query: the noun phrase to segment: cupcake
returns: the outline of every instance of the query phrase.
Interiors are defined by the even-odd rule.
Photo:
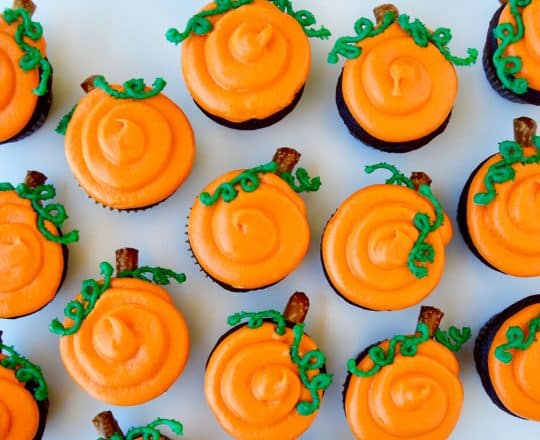
[[[311,12],[304,10],[294,11],[291,1],[241,0],[210,3],[190,19],[182,32],[174,28],[167,30],[166,38],[175,45],[183,42],[182,55],[182,69],[185,83],[196,104],[212,120],[227,127],[243,130],[259,129],[274,124],[291,112],[300,99],[311,67],[311,52],[308,37],[327,39],[331,33],[324,27],[315,28],[316,20]]]
[[[307,295],[297,291],[291,298],[283,314],[273,310],[255,313],[241,312],[228,317],[228,324],[236,326],[220,338],[207,361],[204,386],[207,401],[221,427],[234,438],[246,440],[254,439],[259,440],[291,439],[300,437],[310,426],[316,417],[324,392],[331,384],[332,376],[325,371],[325,357],[316,344],[304,331],[304,321],[309,305]]]
[[[0,17],[0,144],[19,140],[31,134],[42,126],[48,114],[52,101],[52,69],[46,54],[46,45],[41,24],[31,19],[36,7],[30,0],[14,0],[12,8],[5,9]]]
[[[496,92],[503,97],[513,102],[540,105],[540,55],[538,27],[538,17],[540,13],[540,0],[501,0],[502,5],[496,11],[489,24],[483,56],[483,67],[489,82]]]
[[[161,202],[173,194],[190,174],[195,154],[194,136],[190,123],[180,108],[161,92],[167,83],[158,77],[150,88],[140,79],[131,79],[122,86],[110,85],[103,76],[92,76],[80,85],[87,93],[70,113],[63,118],[57,128],[58,133],[65,133],[65,148],[67,161],[79,185],[97,202],[105,206],[119,210],[135,210],[148,208]]]
[[[247,291],[265,288],[278,282],[287,276],[300,264],[308,250],[310,234],[305,205],[298,193],[305,191],[317,191],[320,186],[320,178],[311,179],[305,169],[298,168],[295,178],[291,174],[300,157],[300,153],[290,148],[279,148],[271,162],[251,169],[231,171],[213,181],[196,200],[191,210],[188,221],[188,242],[195,260],[206,274],[223,287],[231,291]]]
[[[16,318],[37,312],[53,300],[60,288],[66,274],[68,255],[67,244],[78,241],[80,234],[75,230],[63,235],[60,229],[64,221],[68,218],[64,207],[57,203],[46,205],[43,203],[54,198],[57,191],[53,185],[45,184],[47,177],[38,171],[28,171],[24,183],[15,186],[10,183],[0,183],[0,318]]]
[[[458,223],[464,239],[472,251],[482,262],[496,270],[513,276],[528,277],[540,275],[540,228],[536,220],[536,208],[537,181],[540,174],[540,137],[536,137],[536,122],[526,116],[514,120],[515,141],[504,141],[499,144],[499,153],[488,158],[473,171],[462,192],[458,209]]]
[[[95,416],[92,422],[96,430],[100,436],[100,440],[141,440],[145,439],[152,440],[170,440],[170,438],[161,434],[160,426],[168,427],[173,433],[179,436],[183,434],[183,427],[181,423],[175,420],[158,418],[149,424],[143,427],[131,428],[125,435],[111,411],[103,411]]]
[[[42,438],[46,423],[49,405],[47,384],[39,367],[15,351],[13,347],[2,344],[2,332],[0,331],[0,422],[0,438],[4,440],[38,440]]]
[[[373,10],[378,23],[374,24],[367,18],[361,18],[354,24],[355,36],[339,38],[328,56],[328,63],[336,64],[340,55],[347,59],[337,84],[336,101],[339,113],[352,135],[367,145],[383,151],[401,153],[420,148],[444,131],[449,121],[458,90],[458,79],[454,65],[469,65],[475,62],[478,54],[475,49],[468,49],[468,58],[459,58],[451,55],[448,45],[452,38],[450,28],[439,28],[432,32],[417,19],[412,22],[407,14],[399,15],[394,5],[382,5]]]
[[[492,317],[481,330],[476,341],[474,352],[476,367],[484,388],[491,400],[502,410],[517,417],[536,421],[540,421],[540,402],[538,388],[539,384],[538,369],[540,354],[540,344],[536,335],[540,330],[540,295],[534,295],[521,300]]]
[[[445,248],[452,238],[452,225],[430,188],[431,179],[424,173],[416,172],[408,179],[393,166],[384,162],[366,167],[367,174],[379,169],[389,170],[393,175],[383,184],[371,185],[356,192],[343,202],[330,219],[323,232],[321,247],[321,258],[327,279],[338,295],[354,305],[375,311],[403,309],[419,303],[433,291],[442,277],[445,261]]]
[[[174,305],[168,293],[159,285],[166,285],[172,279],[180,283],[185,281],[185,275],[158,267],[138,267],[137,249],[125,248],[116,251],[116,261],[117,277],[113,278],[113,267],[107,262],[101,263],[100,268],[104,279],[99,281],[90,279],[83,282],[80,294],[64,308],[66,318],[63,324],[56,319],[50,324],[50,331],[60,336],[60,355],[67,372],[78,385],[94,398],[110,404],[124,406],[144,403],[162,394],[174,383],[181,373],[188,359],[189,349],[188,328],[183,317]]]
[[[470,328],[466,327],[461,330],[451,326],[447,332],[437,329],[444,314],[438,309],[431,307],[422,307],[415,335],[400,335],[373,345],[364,350],[356,359],[349,359],[347,367],[349,373],[344,386],[343,397],[344,409],[348,423],[356,439],[415,440],[443,440],[448,438],[459,420],[464,396],[463,387],[459,377],[459,364],[454,354],[471,336]]]

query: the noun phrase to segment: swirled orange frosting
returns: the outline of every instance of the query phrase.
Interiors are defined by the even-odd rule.
[[[20,198],[15,191],[0,192],[0,318],[7,318],[16,317],[32,313],[42,308],[54,298],[60,285],[64,268],[62,245],[46,240],[37,227],[37,214],[33,209],[30,201]],[[46,228],[53,234],[58,235],[58,231],[54,225],[45,220]]]
[[[225,337],[215,348],[208,361],[205,378],[205,396],[210,407],[223,429],[236,439],[243,440],[290,440],[298,438],[313,422],[317,412],[309,416],[301,416],[295,408],[300,401],[312,401],[309,392],[305,389],[299,376],[297,366],[290,360],[290,349],[294,336],[291,329],[287,328],[285,335],[280,336],[275,333],[275,324],[265,323],[255,330],[244,326]],[[304,334],[300,344],[299,351],[301,356],[318,347],[312,339]]]
[[[30,120],[38,101],[38,96],[31,91],[39,85],[40,78],[38,68],[26,72],[19,67],[19,59],[25,55],[15,41],[14,37],[17,27],[20,23],[16,21],[9,26],[0,15],[0,142],[6,141],[21,132]],[[42,37],[38,42],[25,41],[30,45],[38,48],[45,57],[45,41]]]
[[[520,417],[532,420],[540,421],[540,377],[538,373],[538,367],[540,363],[540,342],[536,341],[527,350],[511,350],[513,359],[510,363],[506,364],[495,358],[495,347],[507,343],[506,333],[507,329],[514,326],[522,328],[527,337],[528,322],[540,315],[540,304],[535,304],[524,308],[506,320],[498,330],[492,342],[488,357],[488,367],[491,383],[499,399],[508,410]]]
[[[183,42],[182,57],[182,67],[185,83],[195,101],[207,112],[233,122],[243,122],[253,119],[265,119],[290,105],[305,83],[310,70],[311,60],[310,45],[303,29],[296,20],[266,0],[254,0],[254,2],[220,15],[209,17],[214,29],[206,36],[192,36]],[[205,8],[214,7],[213,3]]]
[[[60,352],[62,360],[70,376],[89,394],[99,400],[115,405],[134,405],[146,402],[162,394],[173,384],[181,373],[187,361],[189,353],[189,340],[188,329],[185,321],[172,302],[168,294],[163,288],[145,281],[126,278],[127,279],[112,279],[111,288],[105,291],[83,323],[78,332],[71,336],[63,336],[60,340]],[[65,326],[71,322],[66,319]]]
[[[261,182],[259,188],[252,192],[239,191],[238,197],[229,203],[219,200],[213,206],[204,206],[198,198],[191,209],[188,225],[188,236],[191,248],[199,264],[213,278],[237,289],[255,289],[275,283],[284,278],[300,264],[308,249],[310,236],[304,201],[289,186],[284,180],[273,174],[260,175]],[[212,194],[221,183],[230,181],[242,171],[231,171],[210,184],[205,190]]]
[[[445,260],[445,247],[452,237],[452,226],[445,213],[442,226],[429,235],[426,241],[432,245],[435,251],[435,261],[427,265],[429,273],[425,278],[416,278],[411,272],[407,264],[409,254],[420,234],[412,222],[417,212],[427,213],[431,219],[435,218],[434,208],[428,200],[412,189],[393,185],[380,184],[367,187],[351,195],[337,210],[326,226],[322,241],[322,257],[327,276],[336,290],[345,298],[355,304],[374,310],[393,310],[405,308],[417,303],[429,295],[439,282],[443,272]]]
[[[0,366],[0,438],[4,440],[28,440],[33,439],[38,429],[40,416],[38,405],[31,393],[26,389],[24,385],[16,379],[14,371]],[[0,355],[0,360],[5,356]]]
[[[424,48],[417,45],[411,37],[395,22],[383,34],[361,41],[362,52],[361,56],[345,63],[342,80],[342,93],[347,107],[358,124],[371,135],[381,140],[389,142],[406,142],[427,136],[441,126],[451,112],[457,95],[458,85],[457,75],[453,66],[432,43]]]
[[[398,440],[444,440],[449,437],[459,419],[463,401],[463,388],[458,376],[459,365],[453,353],[439,343],[429,340],[419,346],[418,353],[413,357],[404,357],[399,353],[392,364],[384,367],[372,377],[362,378],[352,375],[346,390],[344,403],[347,420],[356,439]],[[373,366],[373,361],[368,357],[364,357],[358,364],[358,368],[369,371]],[[386,341],[379,345],[386,350],[390,342]]]
[[[133,209],[153,205],[169,197],[189,175],[193,163],[195,150],[193,133],[190,123],[180,108],[163,94],[142,100],[114,99],[98,88],[89,93],[79,102],[67,129],[65,140],[65,150],[68,163],[79,184],[93,198],[104,205],[119,209]]]
[[[470,184],[467,197],[467,224],[470,236],[475,248],[479,253],[490,265],[503,272],[511,275],[524,277],[540,275],[540,226],[536,220],[538,208],[538,192],[540,180],[540,165],[534,164],[524,166],[520,164],[512,165],[517,174],[513,180],[500,184],[496,184],[497,195],[493,201],[486,205],[479,205],[474,202],[474,194],[485,191],[484,178],[490,165],[503,159],[499,153],[486,160],[476,172]],[[523,150],[526,156],[536,154],[536,149],[528,147]]]
[[[538,25],[540,16],[540,1],[533,0],[527,7],[521,10],[524,28],[524,38],[511,44],[504,53],[504,56],[517,56],[521,58],[522,62],[522,69],[514,76],[527,79],[529,83],[529,88],[540,90],[540,26]],[[510,10],[508,3],[504,8],[499,18],[499,23],[510,23],[516,27],[516,22]]]

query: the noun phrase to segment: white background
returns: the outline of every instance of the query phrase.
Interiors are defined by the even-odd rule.
[[[62,289],[52,304],[34,316],[0,323],[6,342],[42,366],[50,387],[50,410],[45,439],[96,439],[90,420],[98,412],[110,407],[92,399],[76,386],[67,375],[58,357],[58,338],[46,330],[52,318],[61,317],[64,306],[78,291],[82,279],[98,276],[98,262],[113,259],[115,249],[126,245],[141,249],[141,264],[168,266],[187,273],[186,284],[167,287],[189,324],[193,350],[183,375],[166,394],[142,406],[113,409],[123,427],[144,425],[158,416],[179,418],[185,425],[185,438],[205,440],[226,438],[204,401],[203,388],[204,363],[217,338],[227,330],[226,317],[237,310],[281,309],[292,291],[305,290],[313,302],[306,329],[328,354],[328,369],[335,374],[333,386],[328,390],[318,418],[303,439],[350,439],[351,435],[342,410],[341,397],[346,361],[372,342],[414,329],[418,307],[399,312],[375,313],[352,307],[332,292],[322,272],[319,256],[320,234],[329,216],[344,198],[363,186],[383,180],[384,174],[364,175],[363,166],[386,159],[405,171],[424,170],[434,178],[433,188],[454,221],[458,197],[469,173],[482,159],[496,151],[498,141],[513,138],[512,119],[525,114],[540,121],[540,110],[534,106],[513,104],[497,96],[487,83],[480,63],[470,68],[458,68],[460,91],[451,120],[445,132],[424,148],[404,155],[391,155],[368,148],[350,136],[339,117],[334,102],[335,83],[341,67],[326,64],[326,55],[334,41],[312,40],[313,66],[303,97],[294,112],[274,126],[254,132],[241,132],[224,128],[207,119],[194,105],[184,85],[180,70],[180,48],[165,41],[164,32],[171,26],[182,27],[204,2],[191,0],[92,0],[54,0],[41,2],[34,18],[43,24],[48,44],[48,54],[54,68],[54,101],[47,123],[35,134],[19,143],[0,146],[0,181],[20,182],[28,168],[43,170],[58,190],[58,199],[66,205],[70,217],[63,230],[79,229],[82,241],[70,247],[69,271]],[[164,92],[182,107],[190,119],[196,135],[197,149],[196,160],[191,177],[168,201],[144,213],[117,213],[97,205],[76,185],[64,158],[63,137],[52,132],[58,121],[83,94],[78,85],[87,75],[102,73],[112,82],[120,82],[133,77],[144,77],[149,84],[158,75],[169,81]],[[185,224],[190,205],[205,184],[232,168],[256,166],[269,160],[277,146],[294,146],[304,152],[301,164],[322,177],[324,185],[318,193],[306,195],[312,233],[311,250],[299,269],[284,281],[260,293],[231,295],[201,274],[185,247]],[[456,228],[454,239],[447,250],[446,272],[439,286],[425,303],[442,308],[447,313],[442,327],[470,325],[475,333],[491,315],[524,296],[537,293],[538,279],[516,279],[488,269],[470,253]],[[464,408],[452,439],[540,439],[540,424],[517,419],[497,409],[487,397],[474,368],[471,342],[459,355],[465,392]],[[453,30],[452,52],[463,57],[468,46],[482,49],[488,22],[499,4],[497,0],[478,1],[395,0],[400,11],[421,19],[431,27],[448,26]],[[350,35],[356,17],[371,16],[377,1],[339,0],[295,0],[296,8],[309,8],[336,36]],[[8,1],[0,0],[0,7],[10,6]]]

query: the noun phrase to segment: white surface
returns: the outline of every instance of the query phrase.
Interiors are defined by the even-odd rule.
[[[256,132],[239,132],[222,127],[207,119],[195,106],[185,88],[179,68],[180,49],[165,41],[164,34],[169,26],[182,26],[204,2],[191,0],[174,1],[114,0],[55,0],[41,3],[35,18],[43,23],[54,73],[54,103],[45,126],[28,139],[0,147],[0,181],[19,182],[27,169],[41,169],[58,188],[58,200],[64,202],[70,215],[65,231],[77,226],[81,232],[81,243],[70,246],[69,270],[65,284],[53,303],[36,315],[12,321],[0,321],[7,342],[42,366],[51,390],[51,405],[45,439],[96,439],[90,420],[96,413],[110,407],[92,399],[73,383],[65,372],[58,355],[58,338],[46,331],[51,318],[61,316],[65,303],[74,296],[84,278],[98,276],[98,263],[103,260],[113,261],[115,248],[128,245],[140,248],[142,263],[169,266],[187,272],[188,282],[167,288],[190,325],[193,352],[182,376],[166,394],[142,406],[113,409],[124,427],[144,425],[156,416],[179,418],[185,425],[185,438],[205,440],[227,438],[206,405],[203,392],[204,363],[217,338],[228,329],[225,318],[237,310],[281,309],[292,291],[302,289],[310,295],[312,303],[307,329],[328,355],[328,369],[335,374],[333,386],[327,392],[318,418],[303,439],[347,439],[352,438],[340,403],[346,360],[374,341],[411,330],[415,323],[418,307],[399,312],[374,313],[354,308],[335,295],[325,280],[319,258],[320,233],[329,216],[343,199],[360,187],[383,180],[384,174],[364,175],[364,165],[387,159],[404,171],[425,170],[434,178],[434,188],[453,220],[460,191],[470,171],[497,148],[497,142],[512,137],[512,119],[523,114],[540,120],[539,108],[509,103],[491,91],[479,63],[471,68],[459,68],[460,92],[449,126],[441,136],[422,149],[403,155],[390,155],[369,149],[351,137],[339,118],[334,102],[334,88],[341,66],[329,66],[324,60],[334,41],[313,40],[313,67],[302,99],[293,113],[276,125]],[[52,131],[58,121],[82,95],[78,83],[92,73],[103,73],[110,81],[121,82],[132,77],[144,77],[149,83],[159,74],[169,82],[164,92],[182,107],[191,120],[197,139],[196,162],[190,179],[166,202],[144,213],[116,213],[95,205],[76,184],[64,159],[63,138]],[[321,192],[305,196],[313,235],[309,254],[299,269],[284,281],[260,294],[228,294],[198,271],[184,244],[185,222],[191,203],[204,185],[229,169],[260,164],[269,160],[277,146],[290,145],[303,151],[302,165],[323,178],[324,185]],[[472,255],[462,240],[454,221],[455,236],[447,251],[446,273],[440,285],[426,303],[440,307],[447,313],[443,325],[471,325],[475,333],[491,315],[513,302],[537,291],[538,279],[519,279],[505,276],[487,268]],[[466,400],[453,439],[540,439],[540,424],[511,417],[495,407],[483,391],[472,360],[472,343],[459,355]],[[394,1],[401,10],[433,27],[446,26],[453,28],[452,51],[463,56],[467,47],[482,48],[487,24],[499,2],[460,0],[445,2],[428,0]],[[369,16],[377,1],[316,1],[295,0],[296,7],[307,7],[338,36],[351,34],[355,17]],[[0,0],[0,7],[9,6],[8,0]]]

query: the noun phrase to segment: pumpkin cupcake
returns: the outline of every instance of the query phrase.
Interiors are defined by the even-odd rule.
[[[278,282],[287,276],[300,264],[308,250],[310,234],[304,202],[298,193],[306,191],[317,191],[321,183],[318,177],[311,179],[305,169],[299,168],[296,172],[297,183],[291,173],[300,158],[300,153],[290,148],[279,148],[271,162],[251,169],[231,171],[215,180],[205,188],[193,205],[188,221],[188,241],[195,260],[206,274],[223,287],[231,291],[247,291],[265,288]]]
[[[13,347],[2,344],[2,330],[0,333],[0,438],[4,440],[38,440],[42,438],[46,423],[49,405],[47,384],[39,367],[15,351]]]
[[[540,345],[537,334],[540,330],[540,295],[534,295],[521,300],[492,317],[481,330],[476,341],[474,355],[477,370],[479,374],[484,388],[491,399],[498,407],[508,413],[517,417],[536,421],[540,421],[540,379],[538,375],[538,368],[540,356]]]
[[[246,130],[262,128],[278,122],[292,110],[300,99],[311,67],[311,52],[308,37],[327,38],[331,35],[325,27],[315,28],[316,20],[311,12],[304,10],[295,11],[290,0],[237,0],[228,2],[218,1],[209,4],[191,18],[183,32],[173,28],[167,31],[166,38],[175,44],[183,42],[182,55],[182,69],[185,83],[196,104],[210,118],[218,123],[231,128]]]
[[[246,440],[255,439],[260,440],[291,439],[300,437],[310,426],[316,417],[324,392],[331,384],[332,376],[325,371],[325,357],[311,338],[304,333],[304,322],[310,302],[304,293],[296,292],[291,298],[283,314],[273,310],[255,313],[241,312],[228,317],[228,324],[236,326],[220,338],[209,357],[206,368],[205,381],[205,393],[208,404],[222,428],[234,438]],[[246,319],[247,323],[241,324]]]
[[[30,0],[14,0],[12,8],[4,10],[0,18],[0,143],[17,141],[31,134],[42,126],[48,114],[52,101],[52,69],[46,54],[46,45],[41,24],[31,19],[36,7]]]
[[[536,219],[536,205],[537,181],[540,174],[540,137],[536,136],[536,122],[526,116],[514,120],[515,141],[504,141],[499,144],[499,153],[488,158],[473,171],[462,192],[458,209],[458,221],[461,232],[466,242],[475,255],[489,267],[510,275],[522,277],[540,276],[540,228]]]
[[[540,13],[540,0],[499,0],[502,4],[497,10],[490,21],[485,44],[483,58],[483,66],[488,80],[495,91],[505,98],[513,102],[540,105],[540,38],[538,20]]]
[[[65,309],[66,318],[63,324],[56,319],[50,324],[50,331],[60,336],[60,355],[66,369],[75,382],[92,397],[113,405],[135,405],[146,402],[162,394],[174,383],[181,373],[188,359],[189,349],[188,328],[183,317],[174,305],[168,293],[160,286],[168,284],[172,279],[180,283],[185,281],[185,275],[158,267],[138,266],[137,249],[125,248],[116,251],[116,261],[117,277],[113,278],[113,267],[107,262],[101,263],[100,269],[104,279],[99,281],[90,279],[83,282],[81,292],[76,299],[68,303]]]
[[[38,171],[28,171],[24,183],[15,186],[10,183],[0,183],[0,318],[16,318],[37,312],[53,300],[60,288],[66,274],[68,255],[67,244],[78,241],[80,235],[76,230],[64,235],[59,229],[67,218],[65,208],[57,203],[44,206],[44,202],[55,198],[56,190],[53,185],[45,184],[47,177]]]
[[[475,62],[478,54],[476,49],[468,49],[468,58],[459,58],[452,55],[447,47],[452,38],[450,28],[439,28],[432,32],[417,19],[411,22],[409,15],[399,14],[394,5],[382,5],[373,10],[378,23],[374,24],[367,18],[361,18],[354,24],[355,36],[339,38],[328,56],[328,62],[334,64],[339,61],[339,54],[347,59],[336,87],[336,101],[339,113],[352,135],[364,143],[382,151],[401,153],[420,148],[444,131],[449,121],[458,90],[458,79],[454,65],[469,65]]]
[[[452,225],[430,188],[431,180],[425,173],[416,172],[408,179],[393,166],[385,162],[366,167],[367,174],[384,168],[393,174],[384,184],[371,185],[356,192],[343,202],[330,219],[323,232],[321,247],[322,264],[328,280],[336,292],[351,304],[375,311],[403,309],[419,303],[433,291],[442,277],[445,261],[445,248],[452,238]]]
[[[158,418],[144,427],[130,428],[125,435],[111,411],[103,411],[94,417],[92,422],[96,430],[100,436],[100,440],[141,440],[145,439],[152,440],[170,440],[169,437],[162,435],[158,427],[162,426],[166,426],[176,435],[183,435],[183,425],[179,422],[175,420]]]
[[[140,79],[131,79],[122,86],[109,84],[103,76],[92,76],[80,84],[87,93],[70,113],[60,121],[56,131],[65,135],[65,148],[67,161],[80,186],[95,200],[105,206],[119,210],[135,210],[148,208],[161,202],[173,194],[190,174],[195,154],[194,136],[190,123],[181,109],[161,92],[167,83],[158,77],[150,88]]]
[[[454,355],[471,336],[471,329],[466,327],[461,330],[451,326],[447,332],[437,329],[444,314],[438,309],[431,307],[422,307],[415,335],[400,335],[373,345],[364,350],[356,359],[350,359],[347,364],[348,374],[344,387],[343,395],[344,409],[349,425],[356,439],[413,440],[444,440],[448,438],[459,420],[464,396],[463,387],[459,377],[459,363]]]

